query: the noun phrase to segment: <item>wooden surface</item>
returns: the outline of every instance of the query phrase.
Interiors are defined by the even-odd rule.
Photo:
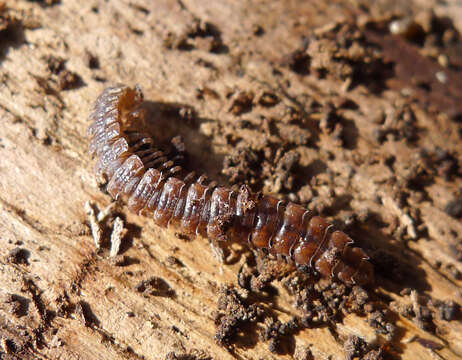
[[[19,22],[0,35],[0,244],[0,358],[79,359],[136,359],[195,358],[232,359],[302,358],[307,348],[316,359],[343,359],[346,355],[344,341],[355,334],[374,346],[385,345],[403,359],[462,359],[462,326],[459,316],[449,322],[432,313],[435,330],[423,330],[412,316],[406,318],[396,309],[410,301],[410,289],[426,301],[451,300],[461,305],[462,265],[455,249],[462,243],[462,223],[445,211],[447,204],[456,199],[462,187],[460,169],[447,178],[440,172],[412,188],[413,173],[429,171],[419,154],[439,148],[449,152],[461,167],[461,123],[451,119],[458,110],[458,85],[451,82],[461,73],[451,68],[447,86],[456,89],[444,94],[445,103],[435,91],[420,97],[419,88],[397,71],[378,93],[361,83],[352,87],[335,77],[320,78],[312,71],[305,75],[291,69],[289,55],[303,46],[303,38],[331,23],[398,14],[405,14],[435,5],[436,15],[455,19],[454,26],[461,32],[462,7],[455,0],[446,5],[416,1],[406,5],[383,1],[368,10],[356,2],[336,1],[326,5],[316,1],[235,1],[165,0],[79,1],[67,0],[48,6],[41,2],[19,0],[6,3],[8,14]],[[214,341],[218,293],[222,284],[237,284],[237,273],[246,257],[240,256],[234,264],[224,266],[214,257],[206,239],[183,240],[172,230],[160,230],[151,220],[131,215],[122,204],[116,212],[124,217],[128,231],[124,239],[123,254],[133,260],[128,266],[116,266],[108,257],[108,251],[97,252],[88,225],[84,204],[90,200],[103,210],[112,200],[98,187],[87,150],[87,118],[96,97],[106,86],[117,82],[141,85],[153,111],[193,109],[197,115],[192,123],[178,115],[168,129],[156,124],[154,136],[167,137],[177,129],[185,138],[190,168],[197,168],[223,183],[230,180],[221,173],[224,159],[236,145],[226,140],[235,136],[243,146],[258,150],[259,142],[298,152],[303,176],[295,174],[297,187],[278,187],[273,178],[253,176],[255,190],[279,192],[278,196],[308,203],[340,223],[353,214],[359,214],[352,232],[371,251],[385,250],[394,256],[389,268],[378,272],[376,285],[368,290],[395,314],[394,322],[400,333],[389,343],[368,324],[367,317],[349,314],[332,329],[318,326],[293,334],[294,350],[282,355],[271,353],[263,339],[246,348],[235,343],[230,351]],[[376,140],[377,119],[382,116],[399,129],[401,118],[392,113],[411,110],[418,138],[412,143],[392,134],[380,144]],[[235,115],[232,111],[232,91],[273,92],[282,100],[276,107],[253,106],[248,113]],[[293,304],[295,298],[280,285],[282,280],[274,282],[278,295],[261,303],[283,321],[302,314]],[[357,105],[341,110],[345,125],[341,143],[321,122],[329,102],[333,106],[346,99]],[[188,31],[197,19],[216,25],[217,50],[208,37],[190,37],[187,51],[169,43]],[[152,277],[162,278],[176,296],[154,296],[136,290],[139,283]],[[67,60],[63,66],[81,78],[70,90],[59,84],[59,71],[50,70],[50,56]],[[238,122],[244,119],[259,125],[263,117],[271,118],[272,138],[258,128],[241,129]],[[400,37],[375,39],[384,49],[390,40],[420,57],[425,57]],[[387,274],[402,261],[410,270],[401,281]],[[298,123],[283,120],[289,108],[298,109],[303,117]],[[309,141],[287,143],[284,133],[295,133],[308,136]],[[442,345],[433,350],[414,339],[424,339]],[[308,109],[313,100],[320,104],[318,114]],[[14,255],[16,248],[24,249],[25,259]],[[346,199],[347,205],[330,202],[331,198]],[[184,266],[172,264],[168,256],[175,256]],[[314,201],[307,195],[310,183],[313,187]],[[89,52],[99,63],[89,64]],[[401,69],[412,69],[404,60]],[[257,328],[248,336],[259,337]],[[411,92],[411,101],[403,89]],[[24,308],[12,309],[15,303]]]

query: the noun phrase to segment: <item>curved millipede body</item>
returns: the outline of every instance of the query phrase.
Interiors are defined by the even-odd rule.
[[[218,186],[214,183],[206,184],[204,176],[196,177],[194,173],[185,173],[174,158],[156,148],[151,137],[132,130],[133,124],[143,118],[144,112],[138,108],[144,99],[139,87],[131,88],[123,84],[106,89],[98,98],[90,118],[91,124],[87,132],[91,139],[90,152],[99,158],[95,170],[97,175],[106,177],[108,181],[107,190],[115,198],[122,196],[128,199],[128,208],[137,213],[149,214],[159,226],[166,227],[172,224],[186,234],[201,235],[215,241],[229,241],[246,242],[252,247],[293,262],[302,270],[319,272],[322,276],[336,278],[348,285],[372,283],[373,279],[373,268],[366,253],[360,248],[354,247],[352,239],[344,233],[335,229],[327,221],[295,203],[283,201],[271,196],[252,193],[245,184],[238,190]]]

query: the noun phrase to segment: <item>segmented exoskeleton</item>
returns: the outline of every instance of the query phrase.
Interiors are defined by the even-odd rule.
[[[206,184],[205,177],[185,172],[173,159],[155,147],[152,137],[130,130],[133,123],[143,118],[144,113],[138,109],[144,98],[139,87],[131,88],[122,84],[105,89],[96,101],[88,133],[91,138],[90,152],[98,157],[96,172],[98,176],[105,176],[108,181],[107,190],[115,198],[122,196],[128,199],[128,207],[136,213],[150,214],[158,225],[165,227],[170,225],[178,227],[184,233],[203,236],[215,241],[229,241],[246,242],[252,247],[264,250],[268,253],[295,263],[300,270],[319,272],[323,276],[338,279],[348,285],[372,283],[373,279],[373,268],[366,253],[360,248],[354,247],[352,239],[344,233],[335,229],[327,221],[295,203],[283,201],[271,196],[253,193],[244,185],[238,190],[218,186],[214,183]]]

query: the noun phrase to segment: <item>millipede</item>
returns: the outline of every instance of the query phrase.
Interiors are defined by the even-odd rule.
[[[154,138],[136,130],[133,125],[143,120],[146,115],[142,108],[143,94],[139,86],[131,87],[121,84],[105,89],[97,99],[90,117],[91,124],[87,134],[91,138],[90,153],[98,158],[95,168],[96,175],[107,180],[107,192],[115,199],[121,197],[126,199],[129,209],[138,214],[152,216],[156,224],[162,227],[174,226],[182,232],[190,236],[200,235],[214,242],[221,241],[246,243],[252,248],[260,249],[262,253],[293,263],[301,271],[341,281],[349,286],[371,284],[374,279],[373,267],[366,252],[359,247],[354,246],[354,241],[323,218],[292,202],[284,201],[272,196],[252,192],[246,184],[236,188],[223,187],[214,182],[209,182],[206,176],[185,171],[179,164],[179,155],[175,156],[156,147]]]

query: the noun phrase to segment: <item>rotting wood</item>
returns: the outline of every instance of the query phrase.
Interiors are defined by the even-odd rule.
[[[454,104],[455,96],[438,103],[443,86],[433,95],[430,84],[396,77],[385,62],[391,57],[378,58],[366,42],[357,37],[368,23],[379,28],[392,18],[434,7],[437,21],[447,15],[460,33],[461,5],[418,1],[396,5],[389,1],[355,7],[349,2],[290,1],[247,3],[161,0],[84,3],[66,0],[50,5],[22,0],[9,2],[1,9],[0,44],[0,115],[3,125],[0,131],[0,260],[0,301],[1,351],[18,358],[109,359],[205,358],[315,358],[359,356],[386,343],[384,350],[407,359],[462,358],[462,327],[456,305],[461,303],[461,221],[446,212],[447,205],[461,196],[461,134],[460,115],[445,112],[441,104]],[[278,196],[302,203],[340,223],[346,221],[348,233],[371,251],[378,274],[377,287],[369,290],[368,296],[386,308],[366,308],[367,315],[348,314],[330,327],[315,326],[281,337],[282,328],[304,313],[293,304],[298,297],[287,290],[295,280],[290,276],[272,282],[279,294],[265,297],[255,289],[268,283],[271,275],[256,277],[240,270],[251,256],[245,249],[234,248],[233,264],[219,264],[204,239],[188,240],[170,230],[160,230],[152,221],[132,215],[123,207],[110,213],[123,218],[128,233],[121,247],[123,260],[111,261],[107,246],[97,252],[88,226],[84,203],[91,201],[104,210],[110,198],[98,189],[86,140],[87,117],[95,97],[110,83],[142,84],[155,124],[146,124],[163,130],[162,145],[180,133],[186,145],[187,165],[223,183],[245,181],[256,190],[276,191]],[[240,308],[227,284],[232,284],[246,305],[256,303],[275,318],[246,327],[247,342],[231,342],[231,351],[215,342],[218,293]],[[440,72],[446,69],[432,59],[431,38],[426,45],[405,44],[414,57],[424,56]],[[460,61],[451,48],[451,28],[444,32],[428,33],[446,43],[450,61]],[[272,354],[281,340],[289,345],[285,355]],[[253,290],[240,290],[248,274]],[[242,103],[239,94],[254,94]],[[357,291],[354,298],[357,303],[364,293]],[[401,93],[397,85],[407,85]]]

